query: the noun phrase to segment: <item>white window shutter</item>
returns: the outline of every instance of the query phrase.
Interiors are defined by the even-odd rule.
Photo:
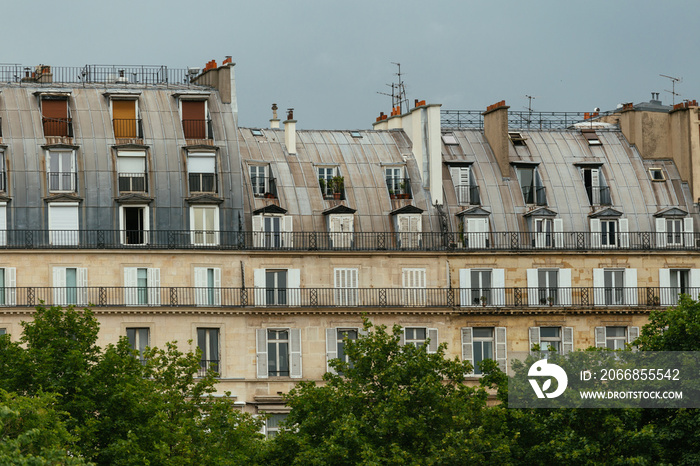
[[[207,291],[207,268],[201,267],[195,267],[194,270],[195,301],[196,306],[202,306],[207,305]]]
[[[301,343],[301,330],[297,328],[292,328],[289,333],[290,337],[290,378],[302,378],[302,366]]]
[[[259,248],[264,247],[264,232],[263,215],[253,215],[252,218],[252,227],[253,243],[254,247]]]
[[[11,306],[16,306],[16,268],[12,267],[5,267],[5,288],[6,292],[5,301],[6,305]]]
[[[620,241],[620,248],[629,248],[629,224],[628,219],[624,218],[619,218],[618,222]]]
[[[558,218],[553,219],[554,242],[553,247],[556,248],[564,248],[563,220],[564,219]]]
[[[256,329],[256,360],[257,378],[268,378],[268,368],[267,345],[267,333],[266,329]]]
[[[287,296],[288,294],[288,301],[290,306],[301,306],[301,292],[300,273],[300,269],[288,269],[287,273],[288,285]]]
[[[637,270],[633,268],[627,268],[624,272],[625,300],[626,304],[634,306],[638,304],[637,276]]]
[[[593,168],[591,171],[591,204],[595,206],[600,205],[600,178],[599,169]]]
[[[492,269],[492,285],[493,287],[492,294],[495,306],[504,306],[506,302],[505,278],[504,269]]]
[[[266,306],[266,294],[265,290],[266,286],[266,269],[254,269],[253,273],[254,277],[254,306]]]
[[[633,343],[638,337],[639,339],[639,327],[635,326],[631,326],[627,328],[628,343]]]
[[[471,293],[471,269],[459,269],[459,276],[460,284],[459,282],[460,292],[460,307],[466,307],[472,305],[470,297]]]
[[[0,246],[3,246],[7,244],[7,234],[6,229],[7,231],[6,208],[6,203],[0,203]],[[2,153],[0,153],[0,157],[2,157]]]
[[[696,245],[694,239],[695,237],[694,232],[693,217],[687,217],[683,219],[683,236],[684,240],[683,244],[687,247],[695,247]]]
[[[676,303],[677,296],[675,296],[675,290],[671,290],[670,273],[670,269],[659,269],[659,286],[660,304],[663,306],[670,306]]]
[[[595,346],[598,348],[606,348],[606,327],[596,327],[595,330]]]
[[[495,327],[495,357],[501,371],[507,374],[508,370],[507,349],[507,338],[506,327]]]
[[[600,219],[592,218],[590,220],[590,225],[591,237],[590,239],[591,243],[591,247],[596,248],[601,248],[601,224]]]
[[[125,267],[124,270],[125,301],[125,305],[138,305],[137,290],[137,268],[133,267]]]
[[[438,349],[439,342],[438,341],[438,329],[434,328],[427,328],[427,335],[430,340],[427,350],[427,353],[436,353]]]
[[[690,269],[689,274],[689,279],[690,285],[689,294],[692,298],[697,300],[699,296],[700,292],[700,269]]]
[[[529,330],[529,348],[531,352],[533,351],[533,347],[536,345],[540,345],[540,327],[530,327]]]
[[[76,279],[77,285],[77,301],[78,305],[84,306],[88,305],[88,272],[87,268],[77,268],[77,275]]]
[[[409,237],[408,233],[410,228],[410,223],[408,217],[405,215],[397,215],[397,225],[399,233],[399,247],[404,248],[409,247]]]
[[[405,344],[405,328],[402,327],[400,334],[399,344],[400,346],[404,346]]]
[[[160,287],[160,268],[148,268],[147,276],[148,284],[148,301],[150,306],[160,306],[161,302],[160,301],[161,292]]]
[[[282,219],[283,242],[282,247],[287,248],[293,248],[293,220],[292,216],[283,216]]]
[[[539,284],[538,281],[538,269],[527,269],[526,273],[527,279],[527,290],[528,302],[529,306],[535,306],[539,305],[539,301],[538,296],[539,296],[538,289]]]
[[[214,303],[215,306],[221,306],[221,268],[214,268],[213,270],[214,280],[213,284],[214,290],[213,289]]]
[[[54,293],[53,304],[56,306],[66,306],[66,267],[53,267],[53,295]]]
[[[472,327],[464,327],[461,329],[462,351],[462,360],[469,363],[473,366],[474,362],[473,357],[473,344]],[[473,374],[473,370],[472,372],[469,374]]]
[[[593,268],[593,285],[594,305],[599,306],[605,305],[604,277],[604,269],[600,268]]]
[[[655,218],[656,230],[656,241],[657,247],[666,247],[667,242],[666,239],[666,218]]]
[[[562,347],[563,349],[562,354],[567,354],[574,351],[574,334],[573,327],[563,327],[563,343]]]
[[[337,328],[326,328],[326,349],[327,371],[335,374],[336,370],[329,365],[330,360],[337,358]]]
[[[560,306],[572,306],[572,276],[571,269],[566,269],[559,269],[559,285],[558,294],[559,292],[558,300]]]

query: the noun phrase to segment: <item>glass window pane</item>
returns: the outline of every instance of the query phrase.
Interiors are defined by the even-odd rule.
[[[560,327],[540,327],[540,337],[543,338],[558,338],[560,335]]]
[[[474,338],[492,338],[493,336],[493,328],[480,328],[476,327],[472,329]]]

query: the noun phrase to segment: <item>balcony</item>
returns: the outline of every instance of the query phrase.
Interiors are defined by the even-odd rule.
[[[213,136],[212,123],[210,119],[198,120],[182,120],[182,122],[185,139],[196,140],[212,140]]]
[[[72,118],[50,118],[42,117],[42,123],[44,135],[46,137],[73,137],[73,133]]]
[[[204,307],[229,308],[262,307],[269,308],[348,308],[451,308],[456,312],[493,312],[498,309],[559,309],[618,309],[619,313],[631,309],[647,309],[676,304],[680,288],[636,287],[595,288],[591,287],[547,288],[512,287],[480,289],[458,288],[269,288],[232,288],[205,288],[220,297],[216,305]],[[79,306],[110,307],[143,306],[173,308],[201,308],[202,288],[182,287],[139,288],[135,287],[100,287],[63,288],[45,287],[0,287],[0,307],[33,307],[43,302],[46,306],[75,304]],[[216,370],[219,360],[205,360],[201,370]],[[700,288],[684,288],[685,293],[697,298]],[[271,296],[284,296],[284,299],[270,299]]]
[[[210,193],[218,193],[217,184],[217,174],[213,173],[189,173],[188,179],[189,181],[189,191],[193,193],[195,192]]]
[[[47,172],[47,178],[48,188],[49,192],[77,192],[77,173],[73,172]]]
[[[586,186],[586,190],[589,200],[590,204],[593,206],[601,206],[612,205],[609,186],[604,187],[594,188],[590,186]]]
[[[118,173],[119,194],[138,192],[148,192],[147,174],[143,173]]]
[[[142,119],[113,119],[113,126],[115,139],[125,139],[132,140],[136,139],[141,140],[143,139]]]
[[[225,250],[254,250],[271,248],[294,251],[324,251],[339,250],[367,252],[372,251],[398,251],[407,249],[406,242],[410,243],[409,249],[416,251],[443,251],[449,253],[467,253],[480,250],[489,251],[518,252],[530,251],[537,254],[548,251],[569,252],[601,251],[619,253],[627,251],[636,253],[659,250],[670,251],[691,251],[700,252],[700,233],[681,233],[674,235],[674,243],[666,242],[667,233],[641,232],[615,233],[615,246],[601,244],[601,233],[577,232],[536,233],[532,232],[489,232],[485,233],[451,232],[442,233],[436,232],[408,233],[386,232],[364,232],[330,233],[326,231],[314,232],[294,232],[266,233],[246,231],[216,231],[206,232],[187,230],[152,230],[148,231],[98,230],[16,230],[8,229],[5,233],[6,243],[0,245],[0,249],[47,249],[70,246],[55,238],[70,238],[70,245],[84,249],[115,249],[130,248],[147,245],[151,249],[193,249],[204,247]],[[214,245],[195,240],[203,234],[212,235],[219,240]],[[260,240],[267,237],[284,239],[265,241]],[[123,241],[125,235],[134,241]],[[410,240],[411,236],[420,240]]]
[[[454,186],[457,200],[460,205],[481,205],[480,199],[479,186],[461,185]]]
[[[272,177],[251,176],[251,183],[253,192],[255,197],[262,197],[274,199],[277,199],[276,179]]]
[[[389,194],[391,199],[412,199],[412,194],[410,182],[410,178],[386,178],[386,183]]]
[[[524,201],[526,205],[527,204],[541,206],[547,206],[546,193],[546,187],[523,186],[521,187]]]

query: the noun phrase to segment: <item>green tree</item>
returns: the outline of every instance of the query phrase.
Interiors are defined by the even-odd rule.
[[[435,354],[427,353],[427,344],[419,348],[399,344],[401,328],[395,325],[390,335],[384,326],[375,327],[365,319],[366,334],[355,341],[346,340],[345,349],[351,364],[336,359],[330,364],[339,374],[325,373],[323,385],[304,381],[288,394],[287,403],[291,410],[284,429],[270,442],[266,460],[270,464],[338,465],[353,464],[438,464],[501,463],[509,457],[509,441],[500,433],[503,422],[502,412],[487,407],[487,391],[483,388],[464,385],[464,375],[472,370],[468,363],[446,359],[444,343]]]

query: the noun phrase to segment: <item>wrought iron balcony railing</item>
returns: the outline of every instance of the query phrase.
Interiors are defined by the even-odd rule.
[[[143,139],[142,119],[113,119],[113,125],[115,138],[120,139]]]
[[[522,191],[525,204],[532,204],[540,206],[544,206],[547,205],[546,194],[546,188],[544,187],[523,186]]]
[[[481,205],[480,199],[479,188],[478,186],[464,185],[457,185],[454,186],[458,202],[462,205]]]
[[[218,192],[217,185],[217,173],[188,173],[189,187],[189,192],[199,192],[216,193]]]
[[[253,193],[255,197],[277,198],[276,179],[273,177],[255,176],[251,176],[251,182]]]
[[[77,192],[77,173],[73,172],[48,172],[47,175],[49,192]]]
[[[0,248],[11,249],[71,248],[96,249],[146,248],[151,249],[194,249],[205,248],[227,250],[267,250],[271,249],[294,251],[445,251],[451,253],[482,251],[531,251],[539,253],[549,251],[632,251],[637,253],[641,251],[664,250],[700,251],[700,233],[674,233],[670,239],[668,233],[640,232],[607,233],[569,232],[535,233],[531,232],[499,232],[485,233],[453,232],[406,233],[386,232],[267,232],[198,230],[17,230],[0,230]],[[214,241],[199,241],[202,235],[216,239]],[[128,240],[138,235],[139,241]]]
[[[612,205],[612,202],[610,193],[610,189],[608,186],[595,188],[587,185],[586,189],[588,197],[590,202],[592,206]]]
[[[183,118],[182,122],[185,139],[213,139],[213,133],[212,124],[210,119],[195,119],[197,120],[190,119],[184,120]]]
[[[147,182],[148,178],[146,173],[119,173],[118,178],[120,195],[121,193],[138,192],[148,192],[148,184]]]
[[[42,122],[44,134],[45,137],[73,137],[73,133],[72,118],[49,118],[43,117]]]
[[[191,308],[214,307],[314,308],[321,307],[419,308],[453,308],[466,311],[491,310],[502,308],[614,308],[620,310],[631,308],[651,308],[675,305],[681,292],[697,299],[700,288],[678,287],[604,287],[538,288],[516,287],[493,288],[266,288],[125,287],[0,287],[0,307],[31,307],[44,303],[44,305],[147,308],[154,307],[186,307]],[[209,363],[207,369],[214,369]]]
[[[582,112],[551,112],[517,111],[508,110],[508,129],[538,130],[562,130],[570,128],[575,124],[586,122],[595,122],[601,117],[610,115],[615,112],[599,112],[592,119],[590,113]],[[443,129],[483,129],[484,123],[483,110],[441,110],[441,125]],[[596,131],[602,130],[599,127],[595,127]]]

